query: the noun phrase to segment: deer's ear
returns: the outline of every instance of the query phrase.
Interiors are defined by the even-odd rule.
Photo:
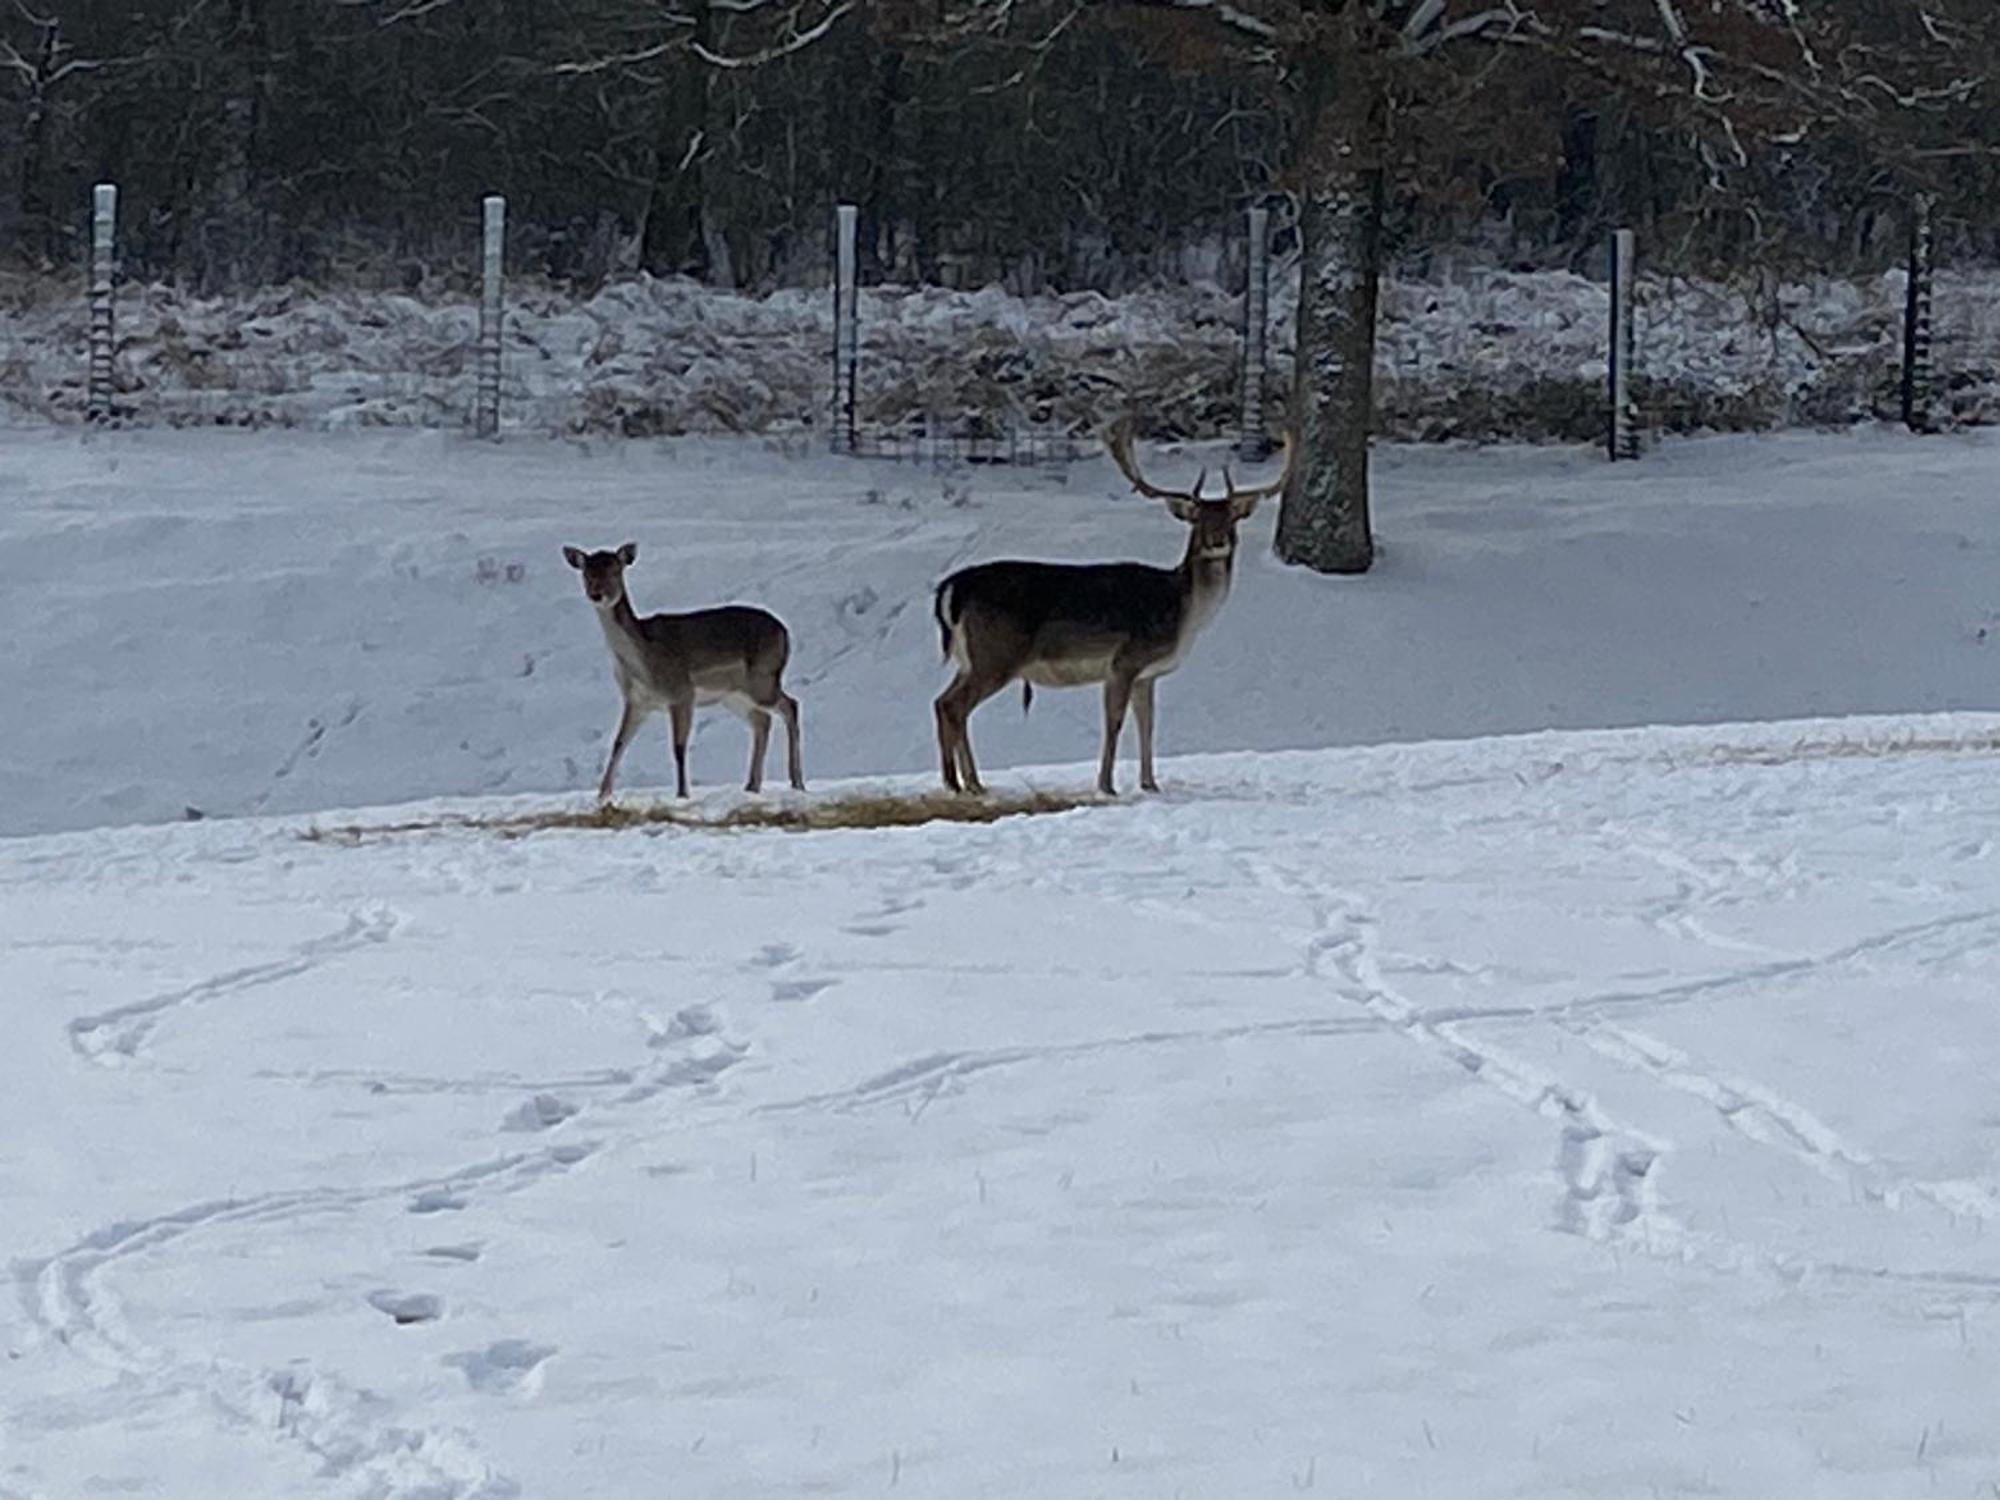
[[[573,546],[563,546],[562,551],[563,557],[572,568],[580,570],[583,568],[585,559],[583,553],[577,548]]]
[[[1232,521],[1239,523],[1248,519],[1254,512],[1263,498],[1262,494],[1252,494],[1247,497],[1233,497],[1229,500]]]
[[[622,564],[628,566],[635,562],[637,555],[636,544],[628,542],[618,547],[617,556]]]
[[[1194,524],[1198,519],[1200,513],[1198,501],[1173,495],[1164,500],[1174,518],[1185,524]]]

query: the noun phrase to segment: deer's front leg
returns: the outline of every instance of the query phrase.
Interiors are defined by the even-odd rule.
[[[1106,679],[1104,693],[1104,732],[1098,783],[1099,791],[1106,795],[1115,795],[1114,772],[1117,747],[1127,709],[1133,692],[1134,680],[1129,673],[1115,673]]]
[[[600,801],[608,801],[611,797],[618,764],[642,717],[641,712],[632,700],[625,699],[620,721],[615,731],[598,792]]]
[[[1134,685],[1132,705],[1138,731],[1140,762],[1140,787],[1146,792],[1158,792],[1159,788],[1155,777],[1153,754],[1156,678],[1143,678]]]

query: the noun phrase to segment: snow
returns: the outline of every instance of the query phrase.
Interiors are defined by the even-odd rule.
[[[1001,555],[1175,561],[1183,535],[1159,505],[1135,498],[1104,457],[1059,473],[862,463],[755,441],[479,443],[435,434],[112,433],[90,437],[34,429],[14,435],[0,462],[0,693],[0,833],[379,804],[450,795],[594,788],[618,709],[601,635],[560,546],[640,545],[630,584],[641,611],[741,600],[770,607],[791,627],[807,780],[930,769],[936,760],[929,701],[944,683],[929,592],[952,566]],[[1233,597],[1161,694],[1162,753],[1291,748],[1576,728],[1998,707],[1995,480],[2000,445],[1991,434],[1922,439],[1867,432],[1675,442],[1631,466],[1582,450],[1386,448],[1377,457],[1382,563],[1363,581],[1325,581],[1271,559],[1272,505],[1247,523]],[[1098,707],[1089,693],[1048,693],[1025,719],[1010,696],[974,715],[982,768],[1086,759],[1097,745]],[[726,714],[699,717],[690,771],[699,786],[741,784],[748,735]],[[627,752],[621,786],[659,786],[671,775],[664,730],[655,720]],[[1142,454],[1168,480],[1227,460],[1215,447]]]
[[[600,635],[557,545],[637,539],[640,607],[755,597],[792,621],[812,799],[927,789],[938,657],[927,586],[955,561],[1007,552],[1172,558],[1177,528],[1093,463],[1058,476],[839,462],[750,441],[480,445],[435,434],[27,433],[0,456],[0,934],[9,1046],[0,1049],[0,1224],[18,1295],[0,1308],[0,1496],[499,1497],[769,1494],[1630,1496],[1979,1494],[2000,1479],[2000,1267],[1984,1229],[2000,1212],[1992,984],[2000,947],[2000,726],[1989,654],[2000,442],[1876,434],[1679,442],[1617,469],[1575,451],[1385,450],[1378,573],[1334,582],[1279,568],[1253,521],[1232,600],[1162,692],[1163,794],[976,824],[795,833],[674,826],[499,835],[462,821],[585,806],[616,709]],[[1049,693],[974,716],[983,769],[999,788],[1086,789],[1096,740],[1091,695]],[[693,765],[704,813],[738,807],[742,726],[705,716]],[[634,792],[669,767],[659,734],[627,757]],[[1163,476],[1218,456],[1149,449]]]
[[[351,845],[301,841],[299,819],[95,832],[0,843],[11,1032],[0,1075],[11,1118],[0,1197],[23,1296],[0,1315],[8,1389],[0,1479],[8,1494],[629,1496],[636,1493],[1247,1494],[1299,1489],[1468,1495],[1972,1493],[2000,1470],[1990,1411],[2000,1380],[1990,1000],[2000,891],[1991,715],[1179,759],[1165,798],[973,827],[811,834],[414,833]]]

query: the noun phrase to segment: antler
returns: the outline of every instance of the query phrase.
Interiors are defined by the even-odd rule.
[[[1112,458],[1121,473],[1139,494],[1173,504],[1199,502],[1205,478],[1205,468],[1201,470],[1192,490],[1169,490],[1152,484],[1141,475],[1132,451],[1133,433],[1132,421],[1129,416],[1120,420],[1107,435],[1105,441]]]
[[[1296,455],[1293,431],[1288,428],[1283,433],[1281,451],[1281,470],[1275,479],[1263,484],[1243,489],[1235,488],[1226,468],[1224,471],[1225,499],[1240,505],[1248,505],[1284,490],[1290,479]]]

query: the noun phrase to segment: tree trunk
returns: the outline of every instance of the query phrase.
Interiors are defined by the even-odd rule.
[[[198,201],[196,286],[203,294],[213,294],[258,281],[267,263],[253,167],[260,116],[261,71],[268,66],[262,0],[237,0],[230,10],[214,52],[221,90],[207,190]]]
[[[1300,449],[1298,469],[1281,505],[1276,546],[1281,560],[1329,573],[1362,573],[1372,565],[1374,550],[1369,514],[1369,454],[1384,195],[1385,102],[1379,60],[1356,48],[1339,61],[1320,59],[1319,76],[1308,81],[1308,117],[1298,163],[1301,204],[1301,287],[1297,323],[1293,417]]]
[[[707,134],[710,118],[711,67],[690,55],[681,61],[662,90],[653,156],[652,188],[644,212],[640,252],[640,263],[655,276],[682,275],[706,278],[710,271],[709,247],[704,231],[705,159],[715,147]],[[707,42],[705,9],[703,39]]]
[[[54,70],[58,54],[60,21],[52,19],[38,22],[32,70],[27,74],[18,181],[19,200],[23,226],[23,243],[32,255],[47,264],[60,257],[57,223],[46,187],[46,168],[48,115],[47,82]]]

